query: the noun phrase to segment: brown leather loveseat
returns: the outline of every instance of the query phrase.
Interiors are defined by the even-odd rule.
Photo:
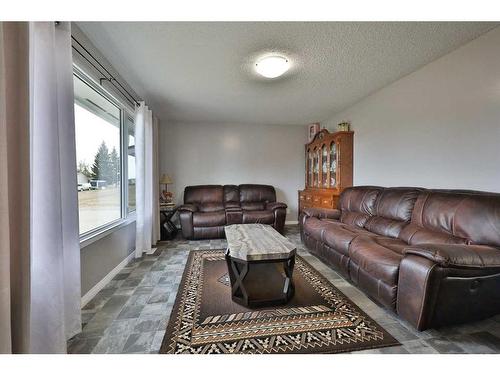
[[[369,186],[361,186],[346,189],[340,196],[339,209],[331,210],[306,208],[301,215],[300,222],[302,239],[310,251],[338,270],[377,302],[391,309],[419,330],[481,319],[500,313],[500,194],[471,191],[445,190],[429,190],[418,188],[388,188]]]
[[[272,225],[278,232],[283,233],[287,205],[276,201],[276,194],[274,186],[251,184],[243,185],[209,185],[187,186],[184,191],[184,204],[179,209],[179,214],[183,237],[187,239],[225,238],[224,226],[232,224],[260,223]]]

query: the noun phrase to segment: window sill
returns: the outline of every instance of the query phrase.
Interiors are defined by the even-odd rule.
[[[126,219],[121,219],[98,231],[80,237],[80,249],[82,250],[86,247],[103,238],[124,227],[136,221],[136,215],[133,211]]]

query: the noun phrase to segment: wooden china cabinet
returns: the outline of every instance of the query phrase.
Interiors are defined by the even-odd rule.
[[[344,188],[352,186],[353,180],[353,132],[349,131],[341,131],[333,133],[329,133],[327,129],[323,129],[317,133],[312,141],[305,145],[305,159],[306,163],[305,184],[305,190],[298,190],[299,206],[299,216],[303,208],[309,207],[332,208],[337,208],[337,204],[340,194]]]

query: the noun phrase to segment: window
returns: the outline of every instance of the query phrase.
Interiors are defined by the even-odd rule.
[[[75,68],[74,83],[75,101],[74,105],[75,115],[75,128],[77,163],[77,179],[80,231],[80,236],[90,236],[95,232],[117,223],[121,219],[125,217],[127,213],[135,209],[135,173],[134,122],[128,110],[96,84]],[[121,182],[128,178],[128,183]],[[122,148],[127,148],[125,153]]]
[[[135,186],[135,126],[133,118],[131,116],[127,115],[125,119],[125,127],[127,134],[126,140],[127,146],[127,168],[128,188],[128,192],[127,213],[134,212],[136,207]]]

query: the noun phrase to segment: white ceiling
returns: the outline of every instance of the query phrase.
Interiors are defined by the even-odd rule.
[[[163,121],[280,124],[304,124],[324,120],[375,91],[466,43],[494,27],[497,23],[462,22],[458,23],[444,22],[440,23],[340,22],[313,23],[299,22],[195,23],[155,22],[79,22],[78,25],[115,68],[155,111]],[[295,66],[281,79],[269,81],[258,77],[253,73],[252,66],[259,53],[271,51],[286,53]]]

